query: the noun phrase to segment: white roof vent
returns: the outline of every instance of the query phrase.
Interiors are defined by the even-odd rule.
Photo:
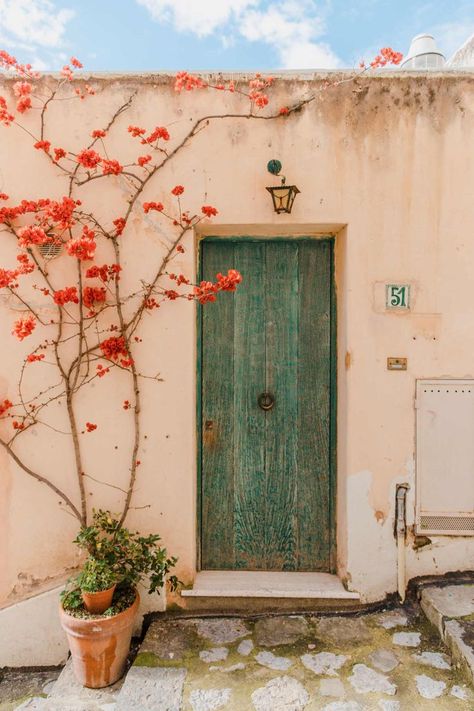
[[[434,70],[443,68],[445,64],[445,57],[437,47],[436,42],[433,36],[429,34],[421,34],[414,37],[410,46],[409,51],[401,65],[402,69],[427,70]]]

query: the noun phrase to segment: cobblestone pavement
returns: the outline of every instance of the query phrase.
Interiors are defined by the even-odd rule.
[[[428,623],[417,606],[354,617],[298,616],[265,616],[253,619],[222,618],[157,620],[152,623],[123,685],[104,699],[99,693],[74,687],[71,670],[66,668],[68,697],[62,698],[57,688],[48,699],[38,699],[21,707],[53,711],[86,710],[129,711],[273,711],[372,711],[474,710],[474,695],[461,671],[454,666],[435,629]],[[0,711],[9,708],[0,704]]]
[[[0,671],[0,711],[11,711],[17,707],[20,699],[25,699],[32,696],[47,695],[58,677],[60,673],[61,669],[53,669],[33,671],[9,670]]]
[[[437,634],[416,607],[407,612],[400,609],[357,617],[265,617],[257,620],[215,619],[152,623],[135,664],[165,670],[186,668],[182,706],[183,711],[212,711],[216,709],[264,711],[316,711],[411,711],[429,709],[474,709],[474,696],[464,677],[453,665]]]

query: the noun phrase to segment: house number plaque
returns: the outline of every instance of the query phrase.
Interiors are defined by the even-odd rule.
[[[386,284],[386,309],[408,310],[410,307],[410,284]]]

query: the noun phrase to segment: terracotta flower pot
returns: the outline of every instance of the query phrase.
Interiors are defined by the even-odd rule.
[[[113,586],[105,590],[92,593],[84,592],[81,593],[84,604],[88,612],[92,614],[101,614],[111,606],[113,595],[116,587],[116,583]]]
[[[139,596],[137,591],[135,600],[131,606],[122,612],[112,617],[94,618],[80,618],[69,615],[60,604],[60,618],[61,624],[67,635],[75,676],[82,685],[91,688],[100,688],[108,686],[117,681],[124,673],[126,660],[129,651],[134,621],[139,605]]]

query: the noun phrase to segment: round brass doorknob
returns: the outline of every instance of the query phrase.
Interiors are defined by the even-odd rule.
[[[275,402],[273,396],[269,393],[264,392],[259,396],[258,400],[258,404],[261,409],[265,411],[271,410],[274,406]]]

